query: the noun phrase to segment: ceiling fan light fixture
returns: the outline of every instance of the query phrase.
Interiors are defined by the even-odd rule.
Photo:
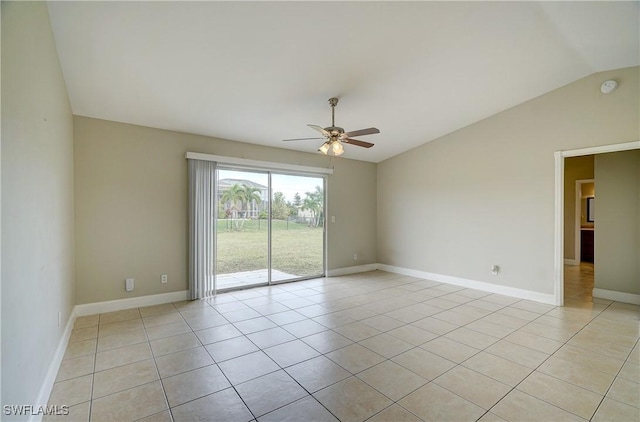
[[[332,147],[332,151],[335,156],[338,156],[343,154],[344,153],[344,149],[342,144],[339,141],[335,140],[337,141],[333,141]]]
[[[286,139],[282,141],[295,141],[306,140],[325,139],[325,141],[318,149],[322,154],[332,156],[341,156],[344,152],[344,146],[342,142],[352,145],[367,148],[371,148],[375,144],[351,138],[351,136],[361,136],[380,133],[379,129],[373,127],[354,131],[347,132],[341,127],[335,126],[335,107],[338,103],[338,98],[332,97],[329,101],[331,108],[332,117],[330,126],[324,128],[320,126],[311,124],[307,125],[321,134],[323,138],[306,138]]]
[[[327,155],[328,152],[330,147],[330,143],[328,141],[326,142],[318,148],[319,151],[326,155]]]

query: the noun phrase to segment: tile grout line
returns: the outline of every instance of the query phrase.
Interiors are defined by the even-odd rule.
[[[634,345],[630,351],[625,359],[623,364],[615,375],[613,380],[607,389],[602,399],[599,403],[590,419],[591,421],[595,415],[602,405],[607,397],[607,395],[618,378],[624,366],[628,361],[631,354],[634,348],[640,344],[640,339],[637,339]],[[619,401],[614,399],[610,398],[612,400]],[[626,402],[622,404],[627,404]]]
[[[508,394],[517,389],[517,387],[521,384],[540,368],[543,364],[551,358],[555,353],[551,354],[525,377],[524,379],[519,382],[510,390]],[[581,416],[576,414],[573,412],[562,408],[541,398],[532,395],[523,391],[517,390],[523,393],[529,395],[550,405],[581,418]],[[568,344],[568,342],[584,329],[592,322],[598,317],[595,316],[577,332],[564,342],[562,347]],[[552,377],[563,382],[566,382],[579,388],[583,388],[567,381],[565,381],[555,377]],[[597,410],[598,405],[589,419],[590,421],[595,414]],[[490,412],[499,402],[499,401],[491,407],[487,412]],[[599,312],[598,315],[599,315],[612,304],[608,304],[606,308]],[[601,401],[604,400],[604,395]],[[557,352],[560,348],[555,351]]]
[[[167,395],[163,380],[160,374],[155,355],[151,346],[151,342],[149,339],[146,326],[144,323],[144,318],[141,313],[139,307],[138,309],[142,319],[144,332],[147,339],[148,344],[154,363],[154,364],[162,392],[167,411],[169,412],[170,419],[173,421],[173,414],[172,414]],[[159,414],[160,412],[156,412]],[[147,415],[152,416],[153,415]]]
[[[92,382],[90,394],[89,399],[89,414],[88,421],[91,421],[93,410],[94,395],[95,381],[96,367],[98,355],[98,342],[100,334],[100,316],[98,316],[98,323],[96,333],[96,350],[94,355],[93,370],[92,375],[91,373],[92,378]]]

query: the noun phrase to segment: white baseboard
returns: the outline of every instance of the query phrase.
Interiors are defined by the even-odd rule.
[[[580,261],[575,259],[564,259],[564,264],[567,265],[576,266],[580,265]]]
[[[456,277],[426,272],[407,268],[388,265],[387,264],[370,264],[351,267],[340,268],[328,271],[328,277],[345,275],[370,271],[379,270],[436,281],[442,283],[494,293],[547,304],[555,305],[556,303],[554,295],[489,283]]]
[[[524,299],[547,304],[555,305],[555,297],[554,295],[494,284],[451,276],[432,273],[411,269],[383,264],[378,264],[377,269],[404,275],[412,276],[458,286],[468,288]]]
[[[332,277],[352,274],[365,272],[372,271],[378,269],[378,264],[366,264],[363,265],[348,267],[339,268],[327,271],[327,276]]]
[[[144,296],[108,301],[85,304],[76,305],[74,309],[76,316],[82,316],[128,309],[162,304],[187,300],[188,296],[188,291],[181,291]]]
[[[595,288],[593,290],[593,296],[598,298],[616,301],[616,302],[620,302],[638,305],[640,305],[640,295],[636,294],[615,291],[603,289]]]
[[[72,332],[76,317],[74,306],[65,327],[63,334],[60,339],[53,358],[51,361],[44,380],[42,384],[36,400],[36,405],[46,406],[48,402],[51,393],[61,364]],[[29,419],[30,422],[41,422],[43,415],[41,414],[37,414],[35,415],[31,415]]]

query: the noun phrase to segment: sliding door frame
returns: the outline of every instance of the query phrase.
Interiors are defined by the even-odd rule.
[[[268,240],[268,278],[267,283],[256,284],[255,286],[275,285],[285,283],[326,276],[328,255],[327,246],[327,204],[328,200],[327,189],[328,182],[327,176],[333,174],[333,168],[314,167],[246,159],[191,152],[186,152],[186,158],[213,161],[218,163],[215,176],[214,195],[218,197],[218,169],[223,169],[266,173],[268,177]],[[271,217],[272,199],[272,174],[277,174],[297,176],[322,178],[323,182],[323,230],[322,237],[323,241],[322,250],[323,258],[322,273],[317,275],[305,276],[285,280],[274,283],[272,279],[272,221]],[[244,287],[218,289],[217,282],[217,263],[214,263],[214,293],[241,289]],[[214,247],[217,252],[218,235],[217,226],[218,204],[217,198],[214,208],[216,220],[214,226]]]
[[[269,229],[270,233],[269,244],[269,285],[275,285],[304,280],[322,277],[325,277],[327,273],[327,258],[328,254],[327,247],[327,222],[326,218],[327,214],[327,177],[323,174],[307,173],[299,172],[274,170],[269,172]],[[322,208],[323,218],[323,229],[322,237],[323,241],[322,250],[323,256],[322,269],[322,273],[318,275],[303,276],[284,280],[276,282],[272,282],[271,275],[273,269],[271,259],[271,249],[272,245],[271,230],[271,207],[273,195],[271,181],[271,175],[274,174],[283,175],[322,178],[323,198],[323,204]]]

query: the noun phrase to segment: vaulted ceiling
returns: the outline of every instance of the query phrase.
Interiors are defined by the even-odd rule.
[[[639,32],[640,8],[636,2],[241,2],[49,2],[48,8],[73,114],[314,153],[321,141],[282,142],[281,139],[316,136],[306,124],[330,126],[331,118],[328,97],[340,97],[335,123],[349,131],[374,126],[382,133],[359,138],[376,144],[371,150],[347,145],[345,157],[376,163],[593,73],[640,64]]]

